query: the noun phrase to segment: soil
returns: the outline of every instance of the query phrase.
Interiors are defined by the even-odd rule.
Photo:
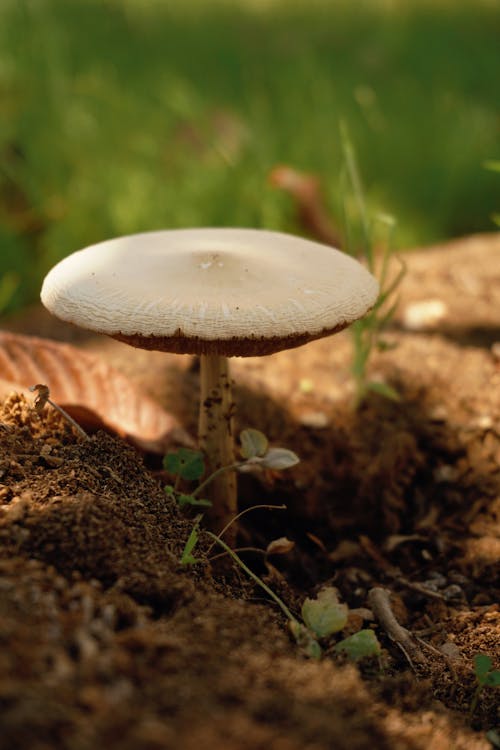
[[[139,454],[115,436],[100,432],[83,441],[57,413],[47,408],[39,415],[22,395],[11,394],[0,407],[0,746],[1,750],[190,749],[353,750],[483,750],[500,746],[500,690],[485,687],[472,714],[470,710],[476,686],[472,657],[483,652],[500,669],[500,243],[497,235],[467,238],[445,246],[408,253],[399,311],[385,338],[389,347],[371,357],[369,378],[388,383],[401,394],[397,403],[372,392],[356,409],[349,365],[352,348],[349,332],[269,357],[233,361],[239,425],[262,429],[273,443],[296,451],[302,462],[282,475],[241,476],[240,509],[259,504],[286,505],[286,510],[263,509],[246,512],[239,525],[241,556],[299,618],[302,601],[325,585],[334,586],[351,610],[344,632],[323,642],[324,658],[314,661],[291,639],[283,612],[239,569],[220,557],[203,532],[196,552],[202,562],[183,567],[179,559],[194,522],[168,499],[163,487],[167,479],[156,456]],[[71,341],[106,358],[178,416],[193,435],[196,423],[198,374],[193,359],[137,350],[63,326],[37,308],[1,322],[5,329]],[[379,657],[355,664],[344,661],[332,650],[336,640],[362,628],[372,628],[383,647]],[[410,636],[411,650],[391,639],[391,630],[370,609],[374,589],[384,588],[393,615]],[[285,555],[262,554],[271,540],[286,536],[296,545]]]

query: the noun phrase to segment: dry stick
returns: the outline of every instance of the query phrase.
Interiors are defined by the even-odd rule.
[[[379,587],[373,587],[368,594],[368,603],[376,618],[389,636],[397,645],[402,651],[412,668],[415,669],[414,663],[424,664],[426,660],[418,644],[411,633],[405,628],[399,624],[392,610],[390,603],[390,591]]]
[[[50,392],[48,386],[41,384],[37,384],[29,387],[30,392],[37,391],[38,393],[35,399],[35,409],[39,414],[42,410],[47,402],[69,423],[70,423],[80,436],[87,440],[91,440],[87,434],[81,427],[63,408],[59,406],[49,398]]]
[[[392,578],[398,583],[404,587],[417,592],[424,596],[432,599],[436,599],[444,601],[445,597],[441,594],[430,589],[424,585],[417,582],[412,582],[401,576],[397,574],[388,571],[388,575]]]
[[[379,551],[373,543],[370,538],[364,535],[360,535],[359,542],[362,548],[374,561],[377,565],[385,574],[404,587],[417,592],[424,596],[435,599],[444,600],[445,597],[441,594],[430,589],[420,583],[407,580],[396,567],[391,564]]]

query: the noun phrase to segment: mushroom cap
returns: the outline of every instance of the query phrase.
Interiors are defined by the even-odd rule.
[[[230,356],[252,356],[294,347],[340,330],[365,314],[375,303],[379,290],[377,281],[358,261],[334,248],[287,234],[255,229],[206,228],[157,231],[116,238],[90,246],[63,259],[46,275],[41,292],[42,303],[55,315],[63,320],[93,331],[103,333],[141,348],[182,353],[215,354]]]

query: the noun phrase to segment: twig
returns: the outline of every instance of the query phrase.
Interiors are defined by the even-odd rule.
[[[404,587],[417,592],[426,597],[443,601],[445,601],[445,597],[438,592],[434,591],[430,589],[424,585],[417,582],[413,582],[401,576],[391,572],[387,573],[398,583]]]
[[[35,399],[34,407],[39,415],[47,402],[76,430],[78,434],[86,440],[90,440],[90,439],[86,432],[81,427],[65,410],[50,399],[50,392],[48,386],[42,384],[38,384],[28,387],[31,392],[37,391],[38,394]]]
[[[414,636],[405,628],[399,624],[392,610],[390,603],[390,591],[379,587],[373,587],[368,594],[368,603],[376,618],[389,636],[402,651],[412,668],[415,669],[414,663],[424,664],[426,660]]]

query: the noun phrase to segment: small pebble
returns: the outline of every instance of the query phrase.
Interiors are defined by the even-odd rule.
[[[473,422],[473,426],[481,430],[486,431],[492,429],[494,424],[493,420],[490,415],[484,414],[477,417]]]
[[[300,423],[304,426],[314,429],[323,429],[328,426],[328,419],[327,415],[323,412],[319,411],[312,411],[310,412],[306,412],[301,415],[299,419]]]
[[[433,327],[444,319],[448,311],[446,304],[442,300],[436,299],[428,299],[409,304],[405,309],[403,315],[403,325],[406,329],[416,331],[425,330]]]

